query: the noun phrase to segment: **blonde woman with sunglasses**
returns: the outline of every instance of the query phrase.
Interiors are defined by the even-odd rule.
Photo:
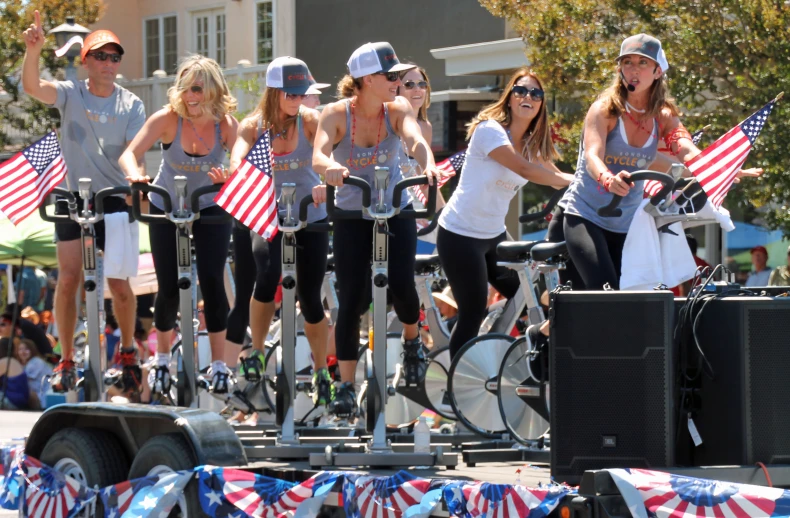
[[[222,175],[227,152],[235,143],[238,123],[232,114],[236,108],[236,100],[231,96],[221,69],[216,61],[199,55],[184,58],[177,70],[175,83],[168,91],[168,104],[150,117],[118,161],[129,182],[149,182],[150,178],[142,175],[137,163],[157,141],[161,141],[162,159],[158,174],[152,183],[162,186],[175,196],[174,178],[181,175],[187,178],[188,192],[212,183],[212,176]],[[229,307],[224,287],[223,276],[230,243],[231,223],[205,224],[199,219],[192,224],[198,279],[205,304],[205,317],[213,361],[210,370],[212,392],[219,394],[228,393],[230,371],[223,360]],[[154,316],[157,338],[156,366],[152,386],[161,386],[164,393],[168,392],[171,381],[169,373],[170,351],[178,308],[177,253],[174,223],[167,222],[149,226],[149,236],[159,290],[155,303]],[[206,195],[200,198],[200,216],[220,215],[225,213],[213,200],[213,195]],[[151,214],[164,214],[164,205],[161,196],[151,193]]]

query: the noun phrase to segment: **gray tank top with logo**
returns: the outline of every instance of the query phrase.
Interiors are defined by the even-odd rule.
[[[346,100],[346,134],[333,151],[333,157],[336,162],[348,168],[351,175],[363,178],[371,185],[371,204],[375,205],[378,201],[378,193],[375,189],[374,180],[374,174],[376,166],[389,168],[389,183],[385,194],[386,202],[390,207],[395,184],[403,178],[399,165],[402,151],[400,139],[394,132],[391,126],[387,108],[384,104],[384,128],[387,136],[380,142],[376,156],[374,156],[375,146],[367,148],[354,144],[353,151],[353,157],[351,156],[352,124],[350,105],[350,100]],[[362,197],[361,190],[353,186],[342,186],[336,190],[336,207],[347,210],[357,210],[361,209]],[[402,195],[400,209],[406,206],[412,201],[407,189]],[[370,219],[366,214],[365,219]]]
[[[187,196],[191,198],[191,193],[199,187],[211,185],[212,181],[208,174],[211,168],[221,166],[226,159],[226,152],[223,145],[219,122],[214,124],[216,132],[214,146],[209,154],[202,156],[191,156],[187,155],[181,144],[181,136],[183,119],[179,116],[176,137],[166,150],[162,143],[162,160],[158,174],[152,183],[166,188],[175,201],[175,188],[174,177],[184,175],[187,179]],[[216,205],[213,199],[216,193],[201,196],[199,204],[200,210]],[[161,196],[152,192],[149,196],[151,203],[163,211],[165,207]],[[186,201],[189,209],[190,201]]]
[[[298,217],[298,208],[302,199],[312,193],[312,188],[322,183],[318,174],[313,170],[312,163],[313,148],[304,134],[301,110],[297,117],[297,125],[296,129],[298,138],[297,148],[290,153],[283,155],[273,155],[273,173],[277,199],[279,200],[283,183],[296,183],[296,192],[293,216]],[[323,204],[318,207],[309,204],[307,222],[311,223],[327,218],[326,210]],[[279,216],[285,218],[286,212],[284,204],[278,204]],[[261,132],[261,119],[258,123],[258,136]]]
[[[567,214],[581,217],[606,230],[618,233],[627,233],[632,219],[643,197],[643,181],[636,182],[619,206],[622,210],[622,217],[603,217],[598,215],[597,211],[611,202],[613,195],[607,192],[591,175],[588,170],[582,141],[575,176],[560,204]],[[651,136],[641,148],[628,144],[622,117],[607,136],[604,163],[614,175],[623,170],[631,172],[647,168],[656,157],[658,142],[657,132],[658,124],[654,119]]]

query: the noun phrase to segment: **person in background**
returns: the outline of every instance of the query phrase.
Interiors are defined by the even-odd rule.
[[[15,351],[14,356],[24,367],[24,371],[27,378],[29,393],[29,400],[28,407],[31,409],[44,409],[46,406],[46,385],[44,381],[52,372],[52,367],[40,354],[34,342],[28,339],[22,339],[15,344]]]
[[[431,294],[435,300],[440,313],[446,324],[449,332],[451,332],[457,320],[458,308],[450,288],[449,286],[440,292],[435,292]]]
[[[768,283],[768,286],[790,286],[790,247],[788,247],[787,256],[787,261],[786,265],[779,266],[771,272]]]
[[[35,269],[31,267],[24,267],[22,273],[21,283],[17,299],[22,306],[23,307],[36,307],[41,298],[42,290],[42,286],[39,278],[36,273]]]
[[[751,258],[753,269],[749,275],[745,284],[746,287],[755,287],[768,286],[771,273],[771,269],[767,266],[768,254],[767,249],[763,246],[756,246],[751,249]]]
[[[302,101],[302,105],[308,108],[315,109],[320,105],[320,96],[317,94],[308,94]]]
[[[16,359],[12,357],[8,358],[12,353],[12,347],[10,338],[3,337],[0,341],[0,380],[0,401],[2,409],[18,410],[27,409],[30,397],[28,385],[28,380],[22,364]]]

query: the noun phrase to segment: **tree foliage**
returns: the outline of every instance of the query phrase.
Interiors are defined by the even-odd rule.
[[[76,23],[87,27],[100,17],[104,8],[102,0],[0,0],[0,87],[10,95],[10,102],[0,103],[0,150],[10,144],[10,135],[14,129],[33,136],[42,134],[55,125],[58,118],[57,112],[19,93],[20,83],[19,73],[26,48],[21,34],[33,21],[33,11],[39,9],[45,33],[65,22],[67,16],[73,16]],[[58,70],[65,65],[66,59],[55,57],[55,39],[51,36],[47,38],[41,58],[41,67],[48,70],[55,76]]]
[[[787,152],[790,140],[790,2],[773,0],[479,0],[494,15],[507,18],[525,41],[527,55],[535,71],[560,100],[578,102],[579,110],[560,110],[556,115],[562,124],[561,135],[570,141],[562,147],[566,159],[572,166],[577,153],[582,121],[588,106],[611,81],[619,45],[625,37],[642,32],[656,36],[661,40],[670,64],[668,76],[670,89],[682,110],[684,123],[691,132],[710,123],[702,148],[783,91],[787,91],[789,97],[778,103],[745,166],[765,168],[766,174],[757,181],[745,181],[728,193],[727,204],[751,219],[756,216],[772,228],[780,228],[790,236],[790,156]]]

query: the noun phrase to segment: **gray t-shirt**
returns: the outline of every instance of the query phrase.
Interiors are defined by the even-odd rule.
[[[108,97],[97,97],[89,92],[85,81],[59,81],[54,83],[57,90],[57,98],[53,106],[60,111],[61,121],[60,145],[68,170],[67,179],[59,185],[76,192],[80,177],[91,178],[93,193],[104,188],[128,184],[118,162],[127,145],[142,127],[146,118],[142,100],[116,83],[114,93]]]

